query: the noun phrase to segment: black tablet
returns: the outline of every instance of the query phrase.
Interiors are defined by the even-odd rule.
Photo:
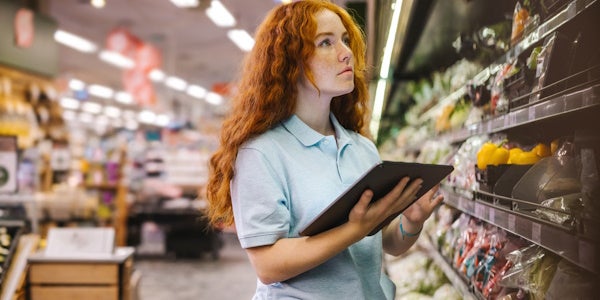
[[[370,169],[320,214],[306,227],[300,231],[300,236],[311,236],[325,231],[338,226],[348,221],[348,215],[366,189],[370,189],[374,192],[373,201],[380,199],[393,189],[402,178],[407,177],[414,179],[420,178],[423,180],[422,187],[417,194],[417,199],[443,180],[448,175],[453,171],[454,167],[450,165],[443,165],[384,161],[375,165]],[[396,214],[391,216],[373,231],[368,235],[373,235],[401,213],[401,210]],[[403,210],[413,203],[409,203]]]

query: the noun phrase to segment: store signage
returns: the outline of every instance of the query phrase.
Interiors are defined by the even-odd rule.
[[[19,1],[8,1],[0,0],[0,65],[4,65],[8,67],[47,77],[53,77],[58,74],[59,48],[58,44],[54,39],[54,34],[58,27],[57,22],[46,16],[35,13],[18,5]]]
[[[73,258],[82,257],[100,257],[103,255],[111,255],[114,250],[114,246],[115,232],[114,228],[95,227],[93,228],[51,228],[48,233],[47,245],[44,253],[46,257],[69,257]]]
[[[16,136],[0,136],[0,193],[15,193],[17,190],[17,182],[16,178],[17,172],[17,141]]]

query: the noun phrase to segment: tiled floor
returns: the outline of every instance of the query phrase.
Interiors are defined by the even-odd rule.
[[[209,256],[197,259],[135,259],[135,269],[140,271],[141,277],[138,289],[139,300],[197,300],[201,299],[236,300],[251,299],[256,286],[256,278],[251,265],[244,251],[240,246],[234,234],[228,233],[223,233],[224,247],[220,250],[220,259],[213,261]]]

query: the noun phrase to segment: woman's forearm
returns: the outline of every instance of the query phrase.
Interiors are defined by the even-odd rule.
[[[287,238],[278,240],[275,244],[264,246],[246,249],[250,259],[257,273],[259,280],[265,284],[269,284],[286,280],[318,266],[350,246],[364,237],[369,232],[357,225],[349,222],[345,224],[311,237]]]
[[[416,241],[422,228],[422,224],[416,224],[409,221],[405,218],[400,217],[395,219],[383,229],[383,248],[386,253],[397,256],[407,251]],[[403,235],[400,229],[400,221],[402,223],[405,234]]]

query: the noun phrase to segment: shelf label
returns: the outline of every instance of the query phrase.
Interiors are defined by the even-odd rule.
[[[475,205],[475,213],[477,217],[481,219],[485,219],[486,218],[485,211],[485,206],[481,204],[477,203]]]
[[[529,107],[528,112],[528,120],[534,120],[535,118],[535,107]]]
[[[491,223],[495,223],[495,210],[494,208],[490,208],[489,211],[489,220]]]
[[[538,244],[542,243],[541,242],[541,224],[537,223],[532,223],[532,241]]]
[[[509,231],[514,232],[515,232],[516,217],[517,216],[510,214],[508,216],[508,226],[507,226]]]

